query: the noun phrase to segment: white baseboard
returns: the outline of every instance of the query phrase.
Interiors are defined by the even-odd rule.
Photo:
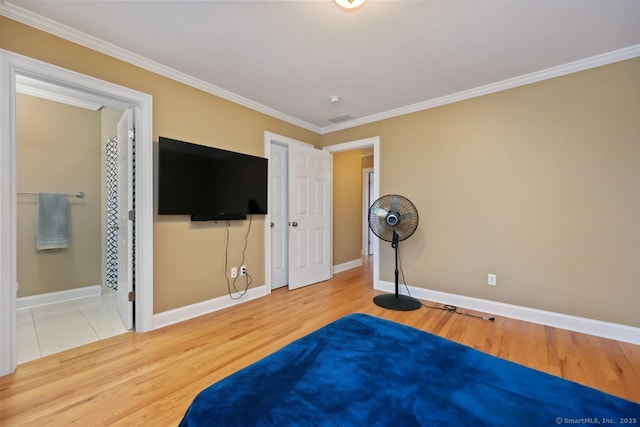
[[[153,327],[154,330],[210,313],[246,302],[266,295],[266,286],[262,285],[248,290],[246,294],[239,299],[232,299],[227,295],[208,300],[156,314],[152,317],[154,322]],[[234,295],[235,298],[239,295]]]
[[[16,305],[17,309],[28,309],[51,304],[64,302],[101,295],[102,289],[102,285],[93,285],[85,287],[36,295],[17,298]]]
[[[341,264],[335,265],[333,267],[333,274],[337,273],[361,266],[363,262],[361,258],[358,258],[358,259],[346,262]]]
[[[410,294],[416,298],[473,310],[489,314],[506,317],[578,332],[634,344],[640,344],[640,328],[548,311],[459,295],[444,292],[409,286]],[[395,284],[391,282],[380,281],[377,289],[387,292],[395,292]],[[405,286],[401,285],[398,293],[407,294]]]

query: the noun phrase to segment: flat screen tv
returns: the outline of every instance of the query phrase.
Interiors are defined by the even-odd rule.
[[[158,176],[158,215],[191,215],[191,220],[243,219],[248,214],[267,214],[268,161],[264,158],[172,139],[159,137]]]

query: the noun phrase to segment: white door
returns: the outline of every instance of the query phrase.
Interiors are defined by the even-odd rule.
[[[133,250],[133,227],[128,213],[133,210],[132,182],[133,178],[133,156],[132,158],[134,140],[133,119],[133,113],[131,109],[127,109],[119,121],[117,128],[118,154],[118,261],[117,300],[118,310],[126,329],[133,329],[133,304],[128,296],[133,292],[133,268],[131,255]]]
[[[289,199],[289,290],[330,279],[331,275],[331,246],[330,187],[330,153],[312,148],[291,144],[288,149]]]
[[[270,174],[270,195],[269,199],[270,205],[269,211],[271,220],[271,288],[274,289],[284,286],[288,284],[288,193],[288,173],[287,175],[288,164],[287,155],[288,149],[284,146],[276,144],[271,144],[269,164]]]

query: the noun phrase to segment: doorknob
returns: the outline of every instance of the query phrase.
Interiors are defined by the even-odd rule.
[[[298,223],[294,221],[295,222],[290,222],[290,226],[297,227],[298,225]]]
[[[272,222],[270,222],[270,227],[273,228],[274,227],[274,223]]]

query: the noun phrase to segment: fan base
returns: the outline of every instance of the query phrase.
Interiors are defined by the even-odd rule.
[[[410,311],[414,310],[419,309],[422,305],[418,300],[412,297],[404,295],[386,294],[376,296],[373,300],[375,304],[381,307],[392,310],[399,311]]]

